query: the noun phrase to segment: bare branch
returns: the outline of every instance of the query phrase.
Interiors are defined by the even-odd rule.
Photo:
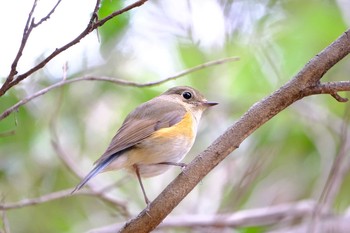
[[[344,97],[339,96],[338,92],[346,91],[350,91],[350,81],[338,81],[340,82],[335,82],[319,83],[313,86],[311,86],[307,88],[302,91],[305,97],[306,96],[318,94],[329,94],[337,100],[337,101],[342,102],[346,102],[349,100],[346,98],[342,98]]]
[[[37,5],[37,1],[39,0],[34,0],[33,3],[33,5],[29,13],[26,23],[23,34],[23,38],[25,34],[27,34],[29,27],[30,29],[30,24],[31,24],[33,20],[33,16],[32,18],[34,12]]]
[[[96,28],[101,26],[108,21],[116,16],[117,16],[126,12],[132,9],[140,6],[144,4],[148,0],[142,0],[138,1],[134,2],[136,3],[131,4],[128,6],[124,8],[114,12],[106,17],[96,22],[95,27]]]
[[[211,215],[193,215],[169,216],[159,225],[159,229],[166,228],[187,227],[187,228],[210,227],[238,227],[259,226],[263,226],[280,223],[284,221],[296,221],[311,215],[317,204],[313,201],[301,201],[296,203],[284,204],[260,208],[243,210],[234,213]],[[114,224],[95,229],[90,230],[89,233],[106,233],[117,232],[122,225],[120,224]]]
[[[197,66],[187,69],[176,74],[160,80],[158,81],[146,83],[138,83],[110,77],[85,76],[83,77],[65,80],[65,79],[57,83],[43,89],[21,100],[17,103],[11,107],[5,110],[0,116],[0,120],[4,119],[23,105],[36,98],[43,95],[48,92],[59,87],[76,82],[85,81],[100,81],[111,82],[118,85],[127,86],[142,87],[146,87],[158,85],[181,77],[193,72],[209,67],[233,61],[237,61],[240,59],[236,57],[225,58],[216,60],[201,64]]]
[[[0,210],[3,211],[14,209],[18,209],[30,206],[38,205],[41,204],[69,197],[73,197],[71,194],[72,189],[64,189],[66,190],[62,190],[55,192],[54,192],[34,198],[24,199],[20,201],[12,203],[1,203],[0,206]],[[114,199],[109,197],[105,198],[107,197],[102,193],[104,192],[100,192],[85,190],[83,190],[78,192],[73,196],[78,196],[82,195],[87,196],[91,196],[99,198],[103,201],[113,206],[115,208],[116,204],[120,205],[120,203],[116,203]],[[125,217],[129,217],[130,215],[126,212],[122,212]]]
[[[13,81],[14,77],[17,73],[17,66],[20,59],[22,55],[24,49],[27,43],[27,41],[33,29],[38,26],[45,21],[50,18],[50,17],[54,12],[58,5],[60,4],[61,0],[59,0],[49,13],[44,17],[37,23],[34,22],[34,19],[33,14],[37,5],[37,0],[34,0],[32,8],[28,16],[26,24],[23,32],[22,39],[20,46],[20,47],[13,62],[11,66],[11,69],[9,74],[8,77],[3,85],[4,86],[11,85],[9,84]]]
[[[142,87],[148,86],[152,86],[161,84],[178,78],[186,75],[193,72],[209,67],[222,64],[229,62],[239,61],[239,57],[227,57],[229,58],[225,58],[207,62],[196,66],[185,70],[180,72],[179,73],[174,75],[155,82],[152,82],[144,84],[138,85]]]
[[[39,204],[55,200],[65,197],[69,196],[70,192],[70,188],[69,190],[63,190],[45,195],[35,198],[29,199],[25,199],[21,201],[14,203],[8,203],[0,204],[0,210],[5,210],[16,209],[25,207]]]
[[[127,222],[120,231],[124,233],[129,232],[149,232],[156,228],[164,219],[193,188],[218,164],[239,146],[243,141],[246,138],[262,125],[291,104],[306,96],[303,90],[316,86],[325,73],[333,66],[343,58],[350,53],[350,31],[348,30],[335,41],[305,65],[303,69],[291,80],[272,94],[252,106],[235,124],[230,127],[205,150],[196,157],[173,182],[168,185],[164,190],[149,206],[148,211],[144,210],[136,217]]]
[[[11,65],[11,69],[9,74],[8,77],[3,85],[3,86],[6,84],[11,82],[16,74],[17,74],[17,66],[20,59],[22,55],[23,51],[33,27],[32,28],[33,22],[33,14],[37,5],[37,0],[34,0],[32,8],[29,14],[27,19],[26,24],[23,31],[22,39],[21,43],[14,60]]]
[[[99,9],[100,5],[100,0],[96,0],[96,4],[89,22],[86,28],[74,39],[65,45],[59,48],[56,48],[53,52],[40,62],[36,65],[24,73],[19,75],[14,79],[14,75],[16,75],[17,71],[12,69],[10,74],[0,89],[0,97],[6,93],[9,89],[28,77],[29,76],[42,68],[50,61],[59,54],[76,44],[82,39],[97,28],[103,25],[107,21],[136,7],[143,5],[147,0],[140,0],[128,6],[113,13],[100,21],[96,21],[97,19],[97,13]],[[29,33],[28,36],[22,38],[26,40],[28,39]],[[20,52],[18,60],[22,54]],[[28,28],[32,29],[35,27],[30,27]],[[17,62],[14,66],[17,67]],[[32,22],[33,26],[35,24]],[[12,78],[9,76],[12,75]],[[23,46],[24,48],[25,42]]]
[[[46,16],[41,19],[38,23],[33,23],[33,26],[36,27],[43,23],[44,21],[48,20],[55,11],[58,6],[61,2],[61,0],[58,0],[56,4]]]
[[[332,93],[331,96],[337,100],[339,102],[347,102],[348,100],[348,98],[341,97],[338,93]]]

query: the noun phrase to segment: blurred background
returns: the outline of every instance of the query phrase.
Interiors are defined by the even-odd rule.
[[[208,61],[237,56],[241,60],[203,69],[172,81],[156,86],[142,88],[116,85],[108,82],[88,81],[76,82],[51,91],[28,103],[0,122],[0,196],[2,204],[12,203],[72,188],[80,181],[68,165],[73,164],[78,172],[84,175],[91,169],[95,160],[103,153],[127,114],[137,106],[176,85],[190,85],[201,91],[208,99],[221,103],[203,116],[195,145],[184,161],[188,163],[231,125],[256,102],[268,95],[292,78],[308,61],[343,33],[350,26],[350,2],[345,0],[280,0],[225,1],[221,0],[185,1],[153,0],[108,22],[96,32],[91,33],[79,43],[55,58],[43,68],[15,87],[0,99],[0,113],[24,98],[65,78],[70,79],[89,75],[106,76],[142,83],[157,81]],[[180,204],[170,215],[232,213],[241,210],[311,199],[318,200],[324,187],[334,159],[338,155],[344,140],[343,131],[350,126],[345,122],[349,103],[340,103],[327,94],[302,99],[276,116],[244,141],[242,145],[213,170]],[[33,206],[3,211],[11,232],[83,232],[110,224],[124,222],[131,216],[137,215],[145,206],[137,179],[124,171],[101,174],[90,183],[98,190],[109,187],[105,194],[115,201],[109,202],[93,195],[75,195]],[[86,27],[95,3],[91,0],[63,1],[49,20],[33,31],[19,63],[18,73],[25,72],[52,52],[73,39]],[[24,26],[33,1],[1,1],[0,6],[0,23],[2,30],[0,41],[0,83],[5,80],[19,46]],[[144,181],[148,196],[152,201],[181,171],[175,167],[164,174]],[[350,205],[350,177],[348,170],[331,208],[337,213],[344,213]],[[349,80],[350,58],[347,57],[328,72],[322,80],[327,81]],[[103,0],[99,14],[100,18],[131,3],[131,1]],[[39,20],[50,11],[57,1],[39,1],[34,16]],[[277,225],[236,228],[227,232],[267,232]],[[187,228],[173,229],[160,230],[166,232],[190,232]],[[193,229],[197,232],[205,232],[204,229]],[[349,93],[341,93],[345,98]]]

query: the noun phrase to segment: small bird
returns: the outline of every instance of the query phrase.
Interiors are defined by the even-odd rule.
[[[205,99],[203,95],[193,88],[186,86],[179,86],[171,88],[162,94],[144,103],[139,106],[127,116],[106,150],[99,159],[95,162],[95,166],[79,184],[75,188],[72,193],[80,189],[92,178],[101,172],[125,168],[130,171],[136,174],[141,187],[146,204],[150,203],[142,183],[141,177],[149,177],[156,176],[164,172],[174,165],[183,167],[186,165],[180,162],[190,150],[195,140],[196,135],[199,122],[202,114],[207,108],[219,104],[215,102],[210,102]]]

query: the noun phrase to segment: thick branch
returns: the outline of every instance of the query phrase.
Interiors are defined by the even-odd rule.
[[[334,65],[338,62],[350,52],[350,43],[349,30],[315,57],[290,81],[268,97],[253,105],[234,125],[229,128],[204,151],[197,156],[172,183],[169,184],[166,188],[150,205],[148,211],[143,211],[135,218],[126,223],[120,232],[149,232],[158,226],[163,220],[178,204],[213,168],[240,145],[244,139],[262,125],[291,104],[305,96],[303,92],[305,88],[309,88],[317,85],[324,74]]]

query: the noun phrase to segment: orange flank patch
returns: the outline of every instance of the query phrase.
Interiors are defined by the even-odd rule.
[[[180,136],[183,137],[193,138],[194,136],[193,127],[192,127],[194,123],[192,118],[191,113],[187,112],[184,116],[184,118],[179,122],[171,127],[165,128],[163,128],[153,133],[151,137],[153,138],[157,137],[172,138],[176,138]]]

